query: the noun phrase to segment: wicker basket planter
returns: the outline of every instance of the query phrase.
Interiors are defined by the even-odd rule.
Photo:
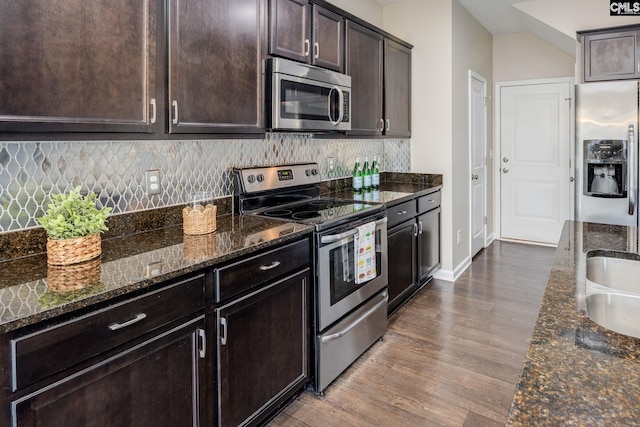
[[[207,204],[206,206],[198,205],[194,207],[187,206],[183,208],[183,233],[190,235],[198,235],[207,234],[215,231],[217,227],[216,220],[217,207],[212,204]]]
[[[77,238],[56,240],[48,239],[47,244],[47,258],[48,264],[55,265],[69,265],[79,263],[93,259],[101,255],[101,238],[99,233]]]

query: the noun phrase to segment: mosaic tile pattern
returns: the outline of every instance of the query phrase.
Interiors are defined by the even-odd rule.
[[[66,192],[81,184],[84,191],[95,191],[98,195],[98,206],[112,206],[114,214],[144,210],[187,203],[189,194],[196,191],[208,191],[218,198],[233,195],[233,186],[230,169],[234,167],[256,166],[315,161],[319,163],[322,180],[349,177],[357,156],[363,161],[365,156],[372,160],[374,155],[380,157],[380,171],[410,171],[410,139],[314,139],[311,134],[268,133],[265,139],[227,140],[66,142],[62,141],[32,142],[0,142],[0,232],[14,231],[38,226],[36,218],[42,215],[50,194]],[[160,169],[162,194],[149,196],[145,192],[145,170]],[[329,157],[334,158],[334,169],[329,169]]]

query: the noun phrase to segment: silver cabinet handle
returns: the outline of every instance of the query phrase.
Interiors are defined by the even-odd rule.
[[[396,213],[399,215],[404,215],[408,213],[406,212],[408,211],[404,210]]]
[[[197,331],[198,336],[200,340],[200,343],[199,356],[203,360],[206,356],[206,334],[204,329],[198,328]]]
[[[382,117],[379,122],[380,124],[379,130],[382,132],[384,131],[384,120]]]
[[[129,326],[141,321],[147,317],[148,316],[144,313],[138,313],[138,314],[134,316],[135,317],[127,321],[120,323],[115,323],[111,324],[108,326],[110,330],[115,331]]]
[[[223,346],[227,344],[227,320],[224,318],[220,318],[220,323],[222,330],[220,336],[220,342]]]
[[[423,234],[423,225],[422,221],[419,221],[419,229],[418,234],[421,235]]]
[[[174,112],[172,123],[176,125],[178,124],[178,103],[175,99],[172,103],[172,105]]]
[[[150,120],[151,124],[155,124],[157,119],[156,99],[154,98],[153,97],[150,101],[151,109],[151,116]]]
[[[383,299],[364,313],[357,319],[344,329],[340,331],[330,335],[321,338],[321,342],[324,343],[337,339],[345,335],[365,320],[372,314],[379,309],[382,304],[387,305],[387,300],[388,294],[386,291],[378,297]]]
[[[305,39],[304,43],[303,52],[303,56],[307,57],[310,53],[310,43],[309,39]]]
[[[417,237],[418,235],[418,227],[417,223],[415,223],[413,224],[414,232],[414,237]]]
[[[279,261],[274,261],[274,262],[268,265],[263,265],[258,268],[262,271],[267,271],[277,267],[281,264]]]
[[[316,42],[314,44],[314,57],[315,59],[319,58],[319,44],[320,43]]]
[[[504,173],[508,173],[509,171],[509,169],[507,168],[503,168],[502,171]]]
[[[390,129],[390,119],[386,119],[386,129],[384,130],[389,131]]]

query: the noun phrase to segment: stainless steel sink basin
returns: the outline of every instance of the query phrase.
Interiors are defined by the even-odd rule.
[[[591,251],[587,253],[586,272],[586,307],[589,318],[603,327],[625,335],[640,338],[640,258],[639,254],[623,253],[617,253],[605,251]]]

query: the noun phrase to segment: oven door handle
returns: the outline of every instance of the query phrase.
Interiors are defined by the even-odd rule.
[[[356,228],[350,230],[343,233],[333,235],[321,236],[320,242],[324,244],[327,243],[332,243],[355,235],[358,233],[358,229]],[[387,223],[387,217],[382,218],[382,219],[375,221],[376,227]]]
[[[373,313],[379,309],[381,305],[386,305],[388,301],[388,295],[387,291],[385,291],[377,297],[382,300],[379,302],[364,313],[348,326],[342,330],[333,334],[325,336],[321,338],[321,342],[325,343],[342,337],[348,333],[354,328],[364,321]]]

